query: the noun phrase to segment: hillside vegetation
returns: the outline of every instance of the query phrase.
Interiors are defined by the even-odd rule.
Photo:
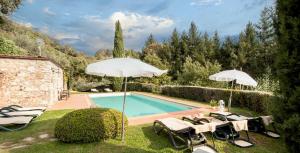
[[[86,82],[87,81],[94,81],[98,80],[97,78],[85,75],[84,70],[87,64],[93,61],[95,61],[95,57],[85,55],[85,54],[78,51],[69,46],[65,45],[61,45],[55,40],[44,34],[34,30],[32,28],[28,28],[18,24],[6,18],[5,17],[0,25],[0,54],[5,55],[13,55],[34,56],[38,56],[39,54],[38,46],[36,40],[41,38],[45,43],[42,48],[42,56],[47,57],[53,60],[58,63],[64,68],[65,76],[66,80],[69,79],[69,83],[75,80]],[[76,82],[73,83],[76,84]]]

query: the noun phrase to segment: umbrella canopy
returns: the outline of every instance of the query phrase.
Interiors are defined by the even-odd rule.
[[[124,90],[124,95],[122,113],[122,140],[124,143],[124,117],[126,98],[127,78],[128,77],[150,77],[162,75],[162,74],[167,72],[167,70],[161,70],[153,66],[143,62],[137,59],[129,58],[112,58],[114,59],[110,59],[101,61],[87,65],[86,72],[88,74],[100,76],[121,77],[125,77]]]
[[[242,71],[240,71],[233,69],[235,70],[228,70],[222,71],[218,73],[214,74],[210,76],[209,77],[210,80],[221,81],[229,82],[232,81],[232,87],[233,89],[233,83],[234,81],[238,84],[249,86],[257,87],[257,82],[250,76],[246,73]],[[230,95],[228,103],[228,111],[230,110],[231,104],[232,94],[232,90],[230,91]]]
[[[111,59],[105,60],[91,64],[88,65],[86,69],[86,73],[88,74],[101,76],[120,77],[149,77],[158,76],[162,74],[167,72],[167,70],[161,70],[153,66],[143,62],[137,59],[131,58],[115,58]]]
[[[228,82],[232,81],[236,81],[237,84],[239,84],[243,85],[256,87],[257,86],[257,82],[250,76],[246,73],[242,71],[234,70],[227,70],[214,74],[210,76],[209,77],[210,80],[220,81],[224,81]]]

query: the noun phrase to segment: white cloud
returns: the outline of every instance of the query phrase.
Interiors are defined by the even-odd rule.
[[[52,11],[51,11],[49,7],[45,7],[43,10],[44,13],[48,15],[52,16],[56,15],[56,13]]]
[[[33,25],[29,22],[18,22],[19,24],[28,28],[31,28]]]
[[[35,0],[26,0],[27,3],[32,4],[34,1]]]
[[[94,25],[97,30],[103,37],[94,38],[94,41],[89,38],[89,42],[95,49],[95,45],[98,49],[101,48],[113,48],[113,40],[115,24],[116,21],[119,20],[121,24],[123,32],[124,40],[126,48],[140,49],[140,48],[144,43],[145,38],[151,33],[155,36],[163,35],[168,34],[172,30],[174,26],[174,22],[172,19],[154,16],[142,15],[137,13],[129,12],[115,12],[107,18],[101,18],[101,16],[91,16],[93,15],[84,16],[83,19],[87,22],[89,22],[84,24]]]
[[[79,35],[67,33],[56,33],[53,37],[58,40],[69,39],[80,39]]]
[[[194,6],[201,5],[199,6],[204,5],[216,5],[214,6],[222,4],[222,0],[193,0],[190,4],[190,5]]]

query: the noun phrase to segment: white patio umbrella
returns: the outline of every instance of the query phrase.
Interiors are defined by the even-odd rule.
[[[111,59],[105,60],[94,63],[88,65],[86,69],[86,73],[88,74],[100,76],[119,77],[125,77],[124,94],[122,113],[122,141],[124,141],[124,114],[126,99],[127,78],[130,77],[148,77],[159,76],[167,72],[167,70],[161,70],[153,66],[143,62],[137,59],[131,58],[113,58]]]
[[[238,84],[249,86],[257,87],[257,82],[250,76],[246,73],[242,71],[240,71],[233,69],[235,70],[228,70],[222,71],[218,73],[214,74],[210,76],[209,77],[210,80],[221,81],[229,82],[232,81],[232,89],[233,87],[233,83],[234,81]],[[232,91],[231,89],[228,105],[228,110],[229,110],[231,106]]]

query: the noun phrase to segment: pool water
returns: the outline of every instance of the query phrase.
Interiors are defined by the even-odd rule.
[[[171,112],[183,111],[192,109],[192,107],[171,102],[155,98],[140,95],[132,94],[131,95],[127,95],[126,100],[125,113],[127,117],[135,117],[149,115]],[[116,110],[122,111],[123,96],[110,96],[106,97],[91,97],[95,104],[100,107],[118,109]]]

